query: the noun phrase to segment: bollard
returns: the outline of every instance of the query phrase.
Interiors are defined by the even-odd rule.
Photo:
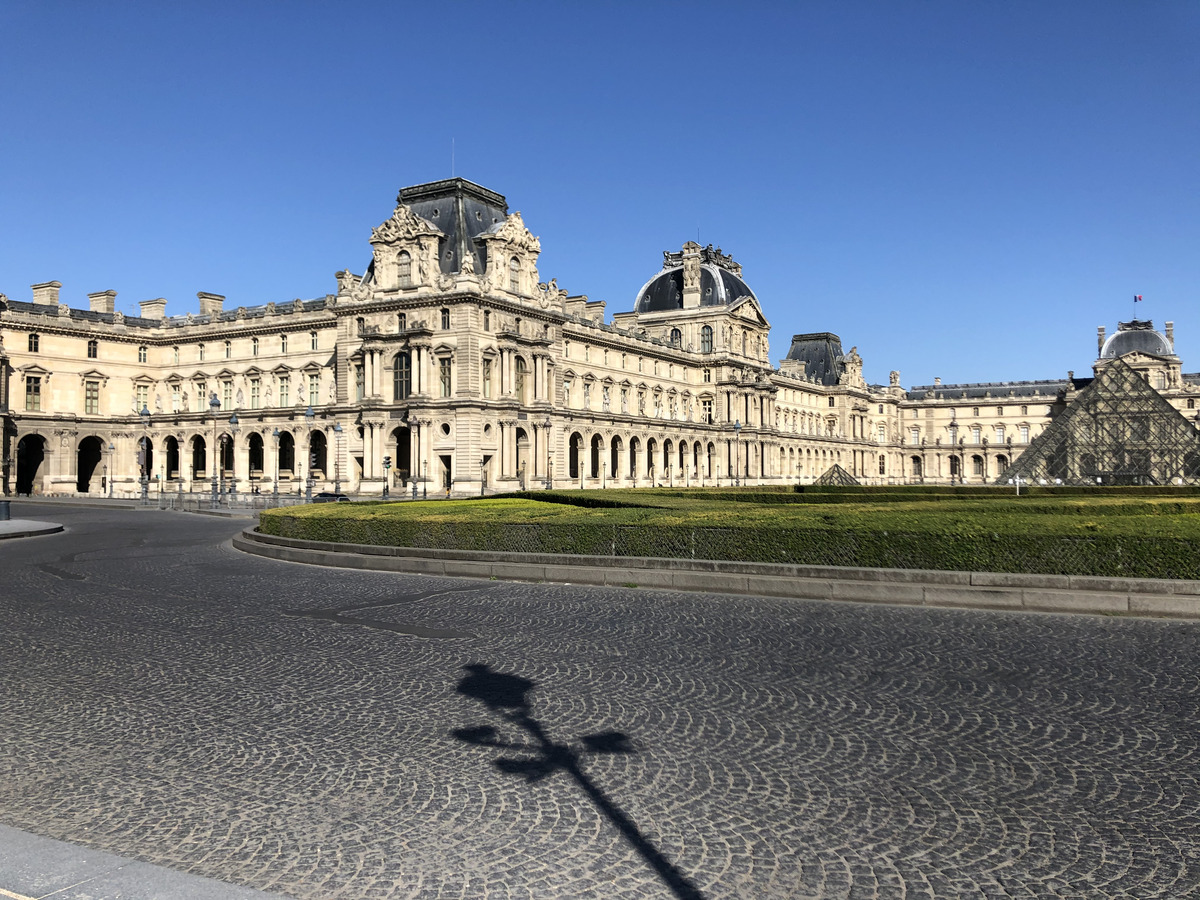
[[[0,501],[0,521],[6,521],[10,520],[10,500],[4,499]]]

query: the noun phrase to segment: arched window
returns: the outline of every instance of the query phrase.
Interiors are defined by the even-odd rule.
[[[92,359],[96,359],[98,356],[98,340],[92,339],[87,342],[87,358]],[[177,358],[175,362],[179,362]],[[178,348],[176,348],[177,353]]]
[[[407,318],[405,313],[398,313],[397,317],[398,331],[402,332],[407,329]]]
[[[711,326],[706,325],[701,328],[701,353],[713,353],[713,331]]]
[[[138,347],[138,363],[146,363],[148,360],[148,348],[144,345]]]
[[[409,398],[412,390],[412,376],[411,357],[408,352],[403,352],[396,355],[393,365],[394,400],[399,401]]]
[[[682,334],[680,329],[676,328],[672,328],[670,335],[670,344],[674,347],[682,347]]]
[[[280,334],[280,350],[282,354],[286,354],[288,351],[288,338],[286,334]]]
[[[400,286],[405,287],[412,286],[412,266],[411,255],[406,251],[401,251],[398,256],[398,264],[399,282]]]
[[[252,339],[252,356],[259,356],[259,345],[260,347],[259,339],[256,337]]]
[[[443,308],[440,315],[441,321],[441,326],[442,330],[450,330],[450,310],[447,308]]]
[[[511,259],[509,265],[509,290],[514,293],[519,292],[520,286],[520,264],[518,258],[514,256]]]
[[[886,457],[883,453],[878,456],[878,469],[880,475],[886,475]]]
[[[226,340],[224,343],[225,358],[227,359],[231,358],[232,352],[231,341]],[[143,359],[138,361],[144,361]]]

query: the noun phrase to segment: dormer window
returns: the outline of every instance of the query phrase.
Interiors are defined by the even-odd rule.
[[[672,347],[678,348],[682,347],[682,333],[680,329],[676,328],[672,328],[670,334],[670,343]]]
[[[520,286],[520,266],[519,259],[515,256],[511,258],[509,265],[509,290],[514,293],[519,292]]]
[[[411,255],[406,251],[401,251],[398,256],[398,262],[399,282],[400,286],[405,287],[412,286],[412,264]]]

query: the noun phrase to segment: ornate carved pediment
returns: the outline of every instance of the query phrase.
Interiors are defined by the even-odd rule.
[[[419,237],[430,235],[441,237],[443,233],[429,221],[413,213],[409,207],[400,204],[395,209],[391,218],[372,230],[370,244],[393,244],[400,241],[413,240]]]
[[[514,249],[518,249],[535,254],[540,254],[540,240],[530,232],[524,224],[520,212],[518,211],[509,215],[501,227],[494,232],[482,234],[481,239],[499,241]]]

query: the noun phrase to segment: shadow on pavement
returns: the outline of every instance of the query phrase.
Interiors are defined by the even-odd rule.
[[[522,777],[531,785],[561,770],[571,777],[680,900],[704,900],[697,888],[644,837],[634,823],[581,769],[580,760],[585,754],[630,754],[636,752],[628,736],[620,732],[611,731],[584,736],[578,739],[581,749],[552,741],[543,724],[532,715],[529,695],[536,683],[518,675],[492,671],[486,663],[465,665],[468,674],[460,680],[455,692],[484,704],[488,710],[523,731],[533,740],[517,743],[505,740],[495,725],[483,724],[453,730],[452,734],[460,740],[473,745],[508,751],[519,755],[503,755],[493,759],[493,765],[502,772]]]

